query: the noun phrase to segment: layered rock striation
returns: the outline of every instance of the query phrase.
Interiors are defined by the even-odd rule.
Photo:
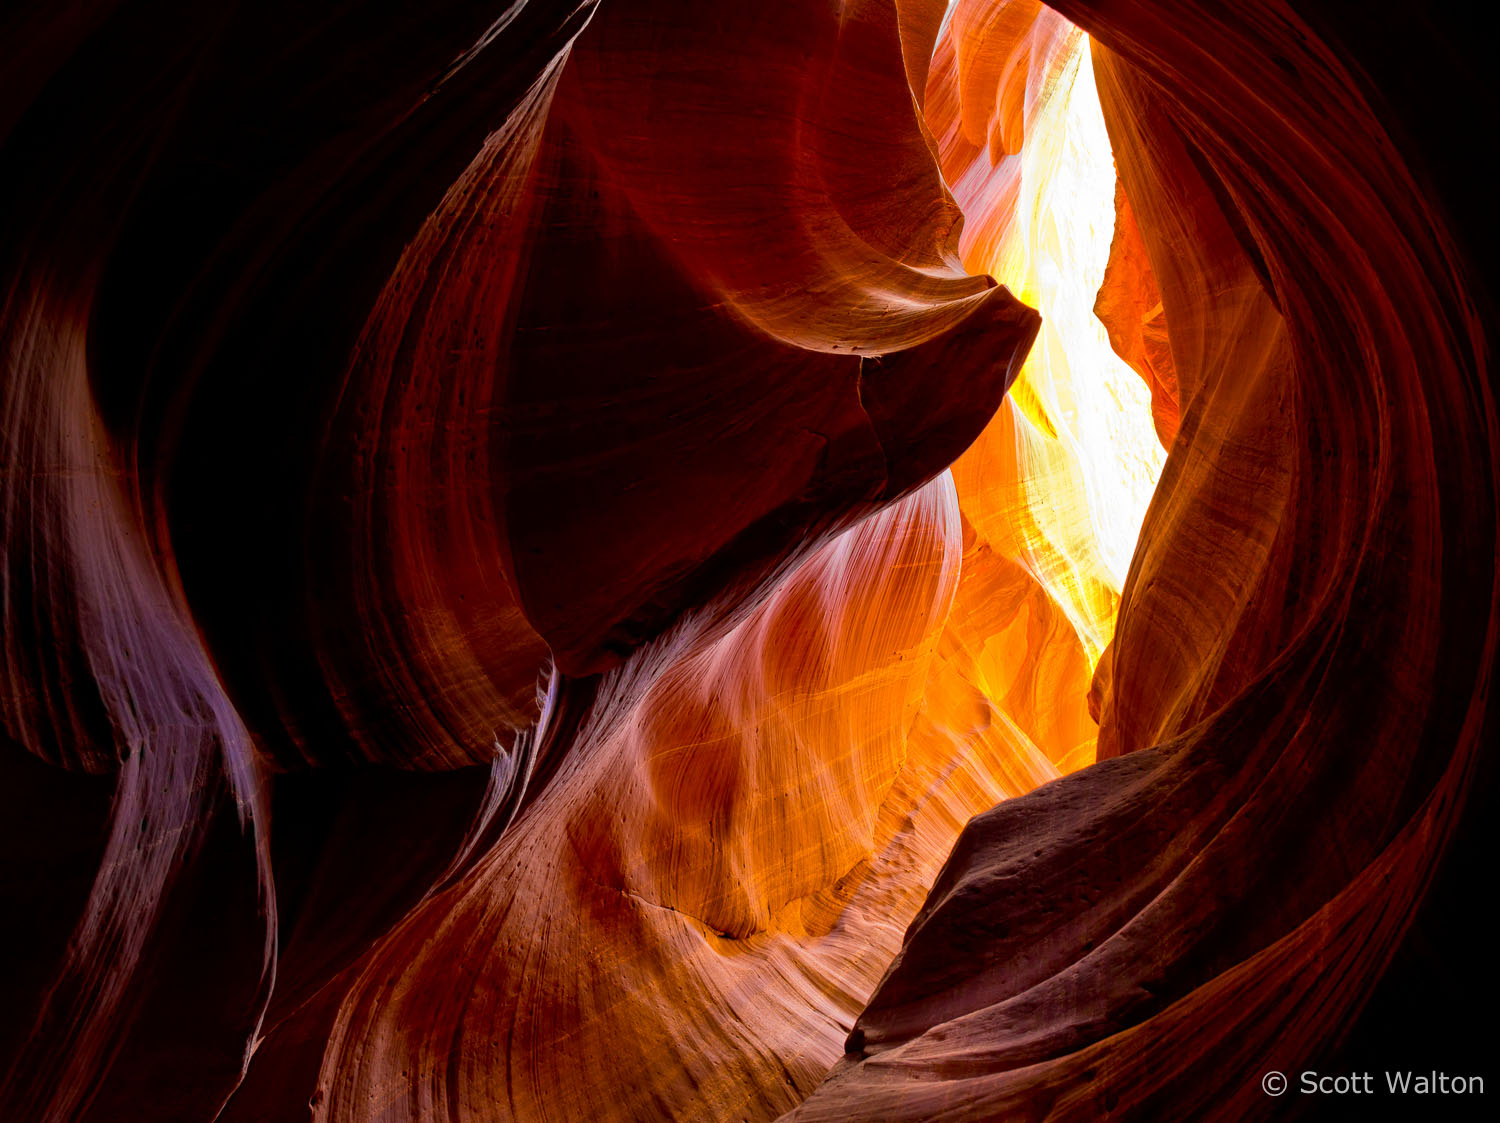
[[[747,9],[679,0],[228,6],[122,0],[18,6],[0,17],[0,766],[8,814],[0,839],[8,933],[0,1017],[0,1117],[22,1120],[243,1120],[1241,1118],[1266,1110],[1259,1073],[1317,1063],[1348,1031],[1414,922],[1483,762],[1495,631],[1497,419],[1488,362],[1471,212],[1407,128],[1420,93],[1377,85],[1388,60],[1320,4],[985,0],[774,0]]]

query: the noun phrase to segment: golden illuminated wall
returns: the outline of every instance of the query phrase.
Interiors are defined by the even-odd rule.
[[[0,970],[0,1119],[462,1123],[668,1120],[1194,1119],[1264,1110],[1252,1073],[1313,1059],[1345,1033],[1417,908],[1475,769],[1495,646],[1495,411],[1464,267],[1349,59],[1308,24],[1354,19],[1331,0],[777,0],[349,1],[325,7],[142,0],[18,0],[0,20],[0,913],[15,919]],[[1385,93],[1431,99],[1405,134],[1438,150],[1463,102],[1415,66]]]
[[[1040,639],[1013,623],[985,640],[984,685],[992,698],[1003,701],[1007,676],[1035,678],[1034,693],[1009,704],[1016,719],[1037,730],[1037,745],[1066,771],[1093,760],[1091,722],[1065,719],[1084,705],[1093,670],[1113,634],[1115,617],[1139,529],[1166,455],[1152,425],[1150,390],[1113,350],[1093,307],[1109,260],[1115,220],[1116,174],[1089,58],[1089,39],[1040,5],[1010,5],[1025,15],[1025,25],[950,25],[939,43],[927,100],[929,122],[943,149],[945,172],[969,218],[962,247],[967,268],[987,271],[1042,314],[1042,329],[1017,381],[986,431],[952,468],[961,506],[979,548],[1009,561],[1015,590],[1038,616],[1061,615],[1069,626]],[[963,84],[976,80],[964,54],[995,52],[1010,43],[1013,66],[987,104]],[[956,102],[949,89],[932,87],[959,75],[957,117],[943,115]]]
[[[1083,35],[1053,19],[1062,46],[1031,61],[1013,213],[975,212],[973,225],[1001,230],[992,258],[965,257],[970,272],[989,272],[1042,312],[1043,330],[1010,396],[967,454],[919,491],[838,537],[789,574],[745,620],[723,635],[692,619],[608,679],[573,756],[544,795],[465,884],[426,904],[370,965],[345,1002],[324,1065],[333,1119],[395,1093],[439,1101],[454,1087],[439,1061],[456,1046],[520,1119],[642,1119],[659,1104],[713,1103],[720,1117],[764,1116],[792,1106],[839,1057],[843,1038],[892,956],[961,827],[974,815],[1093,761],[1097,729],[1087,706],[1093,668],[1109,638],[1136,532],[1162,461],[1144,383],[1113,354],[1092,308],[1111,245],[1115,179]],[[619,1057],[608,1082],[570,1078],[576,1054]],[[435,1074],[422,1087],[402,1092],[388,1075],[405,1067]],[[478,997],[453,988],[457,962],[486,982]],[[399,1033],[408,1023],[436,1027],[414,1052]]]

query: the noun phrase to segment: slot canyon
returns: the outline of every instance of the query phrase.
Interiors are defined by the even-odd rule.
[[[1361,1104],[1297,1091],[1296,1073],[1419,1068],[1493,1077],[1493,846],[1500,424],[1490,366],[1496,202],[1484,156],[1499,116],[1487,41],[1462,8],[1372,0],[759,0],[361,0],[204,4],[173,0],[13,0],[0,7],[0,895],[0,1121],[374,1123],[1029,1120],[1463,1117],[1481,1096]]]

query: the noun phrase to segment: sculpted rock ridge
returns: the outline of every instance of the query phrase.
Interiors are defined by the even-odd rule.
[[[1427,124],[1442,81],[1415,83],[1370,27],[1326,1],[761,0],[526,0],[200,6],[176,0],[25,0],[0,15],[0,865],[9,936],[0,963],[0,1118],[7,1120],[913,1120],[1257,1118],[1272,1109],[1259,1077],[1323,1063],[1360,1027],[1472,841],[1491,775],[1499,453],[1479,189]]]

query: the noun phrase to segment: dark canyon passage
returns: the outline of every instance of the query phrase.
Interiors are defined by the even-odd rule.
[[[1490,364],[1496,212],[1484,160],[1497,109],[1487,45],[1462,6],[1187,0],[764,0],[464,0],[196,5],[174,0],[21,1],[0,9],[0,908],[0,1118],[7,1120],[791,1120],[1350,1118],[1349,1101],[1300,1094],[1296,1074],[1419,1069],[1493,1077],[1484,1025],[1496,991],[1483,914],[1493,846],[1499,432]],[[1445,1099],[1436,1117],[1484,1114],[1474,1096]]]

